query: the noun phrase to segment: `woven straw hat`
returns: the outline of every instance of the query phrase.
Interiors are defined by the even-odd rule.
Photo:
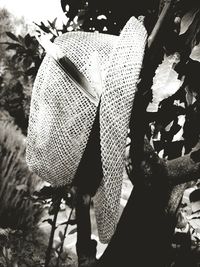
[[[100,240],[104,243],[108,242],[113,234],[117,224],[121,192],[126,142],[129,121],[137,83],[142,64],[147,34],[145,28],[136,18],[132,17],[127,23],[119,36],[97,33],[75,32],[67,33],[57,38],[55,42],[63,52],[75,65],[97,92],[101,87],[100,120],[100,138],[103,178],[94,199],[97,222]],[[35,81],[32,96],[27,141],[27,162],[31,169],[54,186],[63,186],[72,182],[84,152],[98,108],[96,104],[91,102],[75,85],[51,57],[47,55],[42,62]]]

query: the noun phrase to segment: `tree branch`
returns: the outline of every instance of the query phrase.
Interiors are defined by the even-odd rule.
[[[200,164],[195,162],[187,155],[174,160],[166,161],[160,158],[154,150],[146,138],[144,141],[144,157],[140,166],[140,175],[137,179],[126,206],[118,223],[116,231],[103,255],[97,263],[97,267],[112,266],[118,267],[125,266],[138,266],[138,261],[141,267],[150,266],[159,267],[164,266],[168,259],[173,235],[177,220],[177,211],[184,191],[191,183],[189,180],[196,178],[200,168]],[[131,245],[126,244],[128,239]],[[179,181],[181,184],[175,186]],[[183,183],[184,180],[188,182]]]
[[[191,159],[190,154],[188,154],[184,156],[176,159],[171,160],[166,163],[167,172],[167,176],[169,181],[172,185],[175,185],[187,182],[198,179],[200,176],[200,162],[196,163]]]
[[[194,152],[199,150],[200,145],[199,141],[196,146],[191,153],[181,157],[171,160],[165,160],[159,157],[152,147],[147,139],[145,137],[144,148],[144,159],[142,162],[141,167],[145,177],[150,180],[154,177],[152,181],[155,180],[155,175],[156,177],[159,171],[160,176],[165,177],[167,183],[171,186],[173,186],[192,181],[197,180],[200,176],[200,163],[193,160],[191,156]],[[159,176],[158,179],[162,179]]]

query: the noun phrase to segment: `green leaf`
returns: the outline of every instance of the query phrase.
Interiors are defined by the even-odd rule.
[[[14,34],[10,32],[6,32],[7,36],[11,38],[13,40],[18,42],[19,41],[17,37],[17,36],[14,35]]]

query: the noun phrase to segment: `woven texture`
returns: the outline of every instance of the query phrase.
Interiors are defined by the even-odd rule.
[[[103,179],[94,200],[98,228],[100,240],[104,243],[108,242],[113,234],[117,224],[122,183],[122,176],[124,164],[124,158],[128,126],[138,78],[142,63],[146,38],[146,31],[143,25],[135,18],[131,18],[122,31],[119,37],[105,34],[78,32],[67,33],[56,39],[56,42],[65,54],[85,76],[91,84],[95,86],[95,78],[92,57],[95,51],[98,56],[99,66],[103,79],[103,90],[100,109],[100,123],[101,155],[103,171]],[[32,96],[27,142],[27,161],[32,170],[54,186],[62,186],[72,182],[85,149],[96,113],[97,107],[93,104],[83,95],[50,57],[46,56],[39,70],[34,86]]]
[[[54,186],[60,186],[68,184],[72,181],[84,151],[96,113],[97,107],[88,100],[74,85],[52,58],[46,56],[41,65],[36,78],[32,94],[28,132],[27,143],[27,162],[31,169]],[[92,54],[96,50],[99,56],[99,63],[102,68],[102,72],[104,72],[103,67],[108,60],[111,49],[117,37],[100,34],[96,34],[81,32],[73,32],[62,35],[55,41],[66,55],[86,77],[89,82],[93,83],[92,68],[89,68]]]
[[[103,179],[95,198],[96,216],[99,227],[99,235],[102,242],[105,243],[109,241],[115,230],[119,214],[120,201],[124,164],[127,133],[129,127],[129,123],[134,97],[143,59],[146,36],[146,30],[135,18],[131,18],[121,33],[117,43],[112,52],[110,63],[105,80],[105,90],[101,97],[100,118],[100,128],[101,150],[101,154],[103,170]]]

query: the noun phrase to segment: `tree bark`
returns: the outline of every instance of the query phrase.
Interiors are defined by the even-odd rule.
[[[151,266],[158,267],[167,266],[168,259],[170,258],[170,247],[176,223],[177,210],[181,200],[184,190],[191,184],[191,180],[199,178],[200,170],[200,163],[196,163],[191,159],[190,154],[173,160],[167,161],[159,158],[146,139],[145,141],[145,148],[144,159],[141,164],[141,172],[140,177],[137,177],[137,182],[134,187],[126,206],[119,221],[116,231],[104,253],[97,263],[97,267],[116,266],[114,267],[129,266],[138,266],[142,267]]]

